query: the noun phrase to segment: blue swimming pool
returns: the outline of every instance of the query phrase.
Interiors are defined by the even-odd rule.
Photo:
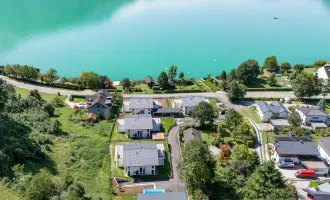
[[[146,189],[142,192],[145,194],[154,194],[165,193],[165,190],[161,189]]]

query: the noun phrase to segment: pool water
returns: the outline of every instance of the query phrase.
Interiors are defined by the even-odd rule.
[[[157,194],[164,193],[166,192],[162,189],[147,189],[142,192],[145,194]]]

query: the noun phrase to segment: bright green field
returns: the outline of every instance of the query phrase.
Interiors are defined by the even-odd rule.
[[[261,123],[260,119],[257,114],[255,110],[253,108],[249,107],[245,107],[244,109],[243,107],[243,111],[256,123]]]
[[[209,87],[212,91],[216,91],[220,90],[220,88],[211,82],[207,80],[204,80],[203,83]]]
[[[161,128],[161,132],[163,132],[166,137],[168,135],[168,131],[170,127],[174,125],[174,118],[170,117],[163,117],[165,118],[161,118],[162,127]]]

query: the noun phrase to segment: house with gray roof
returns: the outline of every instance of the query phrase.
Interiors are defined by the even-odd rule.
[[[140,194],[142,193],[137,194],[137,200],[188,200],[188,199],[187,195],[183,192],[166,192],[164,193],[158,193],[144,194]]]
[[[132,143],[130,144],[116,145],[115,150],[115,157],[114,159],[116,163],[116,167],[124,169],[124,176],[145,175],[156,175],[158,172],[156,167],[164,165],[165,155],[164,144],[148,143]]]
[[[196,139],[198,140],[202,140],[201,134],[200,131],[197,130],[193,128],[189,128],[185,130],[184,129],[183,134],[184,142],[185,144],[192,140]]]
[[[151,98],[143,97],[139,98],[135,97],[133,98],[129,98],[129,100],[123,102],[122,111],[125,112],[130,112],[134,115],[141,115],[150,114],[150,116],[152,112],[157,110],[161,105],[159,105],[159,102],[155,101]]]
[[[273,157],[277,163],[279,163],[290,160],[296,163],[300,163],[300,159],[304,160],[306,158],[310,159],[311,158],[318,158],[319,153],[320,154],[316,145],[313,141],[305,137],[286,137],[282,136],[278,137],[274,137],[274,153]]]
[[[124,132],[128,138],[151,138],[152,136],[152,132],[155,132],[160,131],[161,122],[159,118],[154,118],[153,119],[151,115],[127,115],[122,119],[118,119],[117,122],[117,132]]]
[[[325,64],[322,68],[321,66],[319,69],[317,69],[316,73],[319,79],[329,79],[330,75],[330,63]]]
[[[330,137],[327,137],[319,139],[318,147],[319,153],[320,151],[320,155],[330,166]]]
[[[91,113],[103,116],[104,117],[107,110],[109,110],[110,113],[112,108],[114,97],[114,95],[110,93],[103,89],[101,90],[100,90],[96,93],[92,95],[88,96],[85,97],[87,104],[87,105],[86,109],[89,114]]]
[[[182,109],[182,113],[187,114],[191,114],[192,110],[201,102],[207,102],[209,101],[204,98],[206,97],[198,96],[190,96],[188,97],[183,97],[180,99],[176,99],[172,100],[172,107],[175,108],[180,108]]]
[[[261,120],[261,121],[266,122],[270,121],[272,119],[287,119],[289,111],[284,107],[282,103],[278,102],[272,102],[268,104],[268,103],[262,101],[260,102],[256,102],[257,113]]]
[[[297,111],[302,121],[302,124],[307,126],[311,125],[315,128],[322,127],[324,127],[325,124],[327,128],[327,122],[329,118],[329,116],[327,113],[320,109],[316,108],[298,108]],[[324,124],[323,125],[323,126],[320,125]],[[314,127],[313,125],[314,123]]]

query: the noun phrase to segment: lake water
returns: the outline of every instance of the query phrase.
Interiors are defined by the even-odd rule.
[[[142,79],[147,75],[152,75],[156,79],[160,71],[165,71],[170,65],[175,64],[188,76],[198,78],[203,77],[208,74],[217,75],[224,69],[228,71],[249,58],[257,59],[261,65],[264,58],[270,55],[276,55],[279,61],[288,61],[294,64],[298,63],[309,64],[320,58],[330,60],[330,0],[140,0],[134,1],[128,0],[2,0],[0,6],[0,64],[28,64],[39,68],[44,72],[50,68],[56,68],[59,74],[69,77],[78,76],[81,71],[94,71],[98,73],[107,75],[113,80],[117,80],[127,77],[131,79]],[[276,16],[278,20],[272,19]]]

